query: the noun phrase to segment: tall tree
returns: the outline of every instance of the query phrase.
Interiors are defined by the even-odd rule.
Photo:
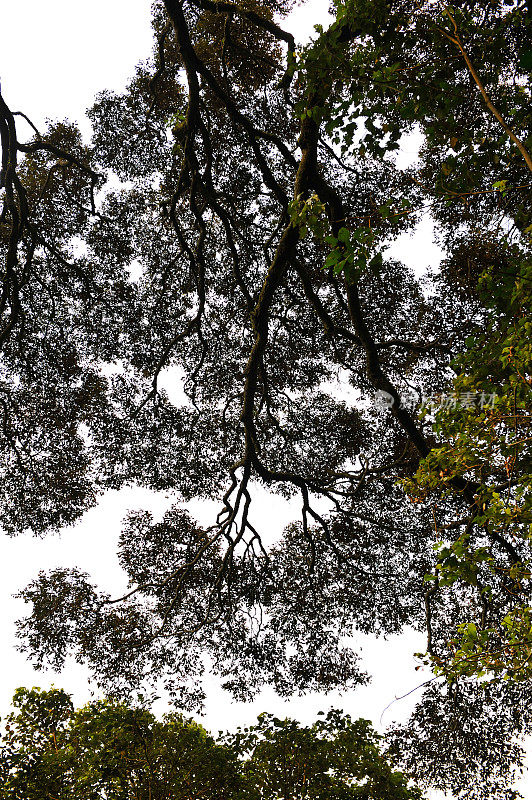
[[[19,629],[29,653],[58,667],[71,649],[90,664],[100,682],[125,691],[159,676],[182,702],[198,703],[204,651],[237,697],[248,697],[267,680],[281,693],[353,685],[366,680],[344,638],[356,630],[382,635],[401,631],[406,624],[427,630],[429,657],[452,681],[430,686],[409,728],[397,734],[394,745],[415,753],[420,775],[468,796],[506,797],[512,765],[521,758],[512,736],[529,731],[529,683],[479,686],[469,676],[485,670],[526,678],[530,632],[528,603],[530,426],[529,278],[530,250],[530,17],[524,2],[405,3],[399,0],[337,3],[335,22],[301,50],[280,24],[288,4],[164,0],[154,4],[155,57],[140,67],[122,96],[103,91],[90,112],[94,130],[91,147],[84,146],[74,128],[57,124],[25,145],[16,140],[16,115],[1,105],[3,207],[0,230],[6,254],[2,301],[3,517],[6,530],[43,532],[77,518],[101,490],[133,482],[175,492],[177,502],[196,496],[220,499],[221,513],[204,531],[177,505],[157,524],[146,512],[128,515],[120,541],[120,558],[132,587],[123,599],[102,594],[76,569],[42,575],[22,593],[34,611]],[[430,210],[446,257],[440,270],[421,277],[387,254],[388,244]],[[254,483],[301,500],[302,516],[273,545],[267,545],[268,521],[253,516]],[[416,169],[399,169],[393,158],[402,136],[416,129],[424,138]],[[187,401],[173,404],[161,385],[167,375],[182,377]],[[454,410],[419,416],[417,406],[454,396]],[[450,714],[466,731],[439,747],[445,719]],[[103,174],[115,178],[103,190]]]
[[[159,720],[143,706],[129,706],[115,701],[101,700],[74,711],[70,697],[60,689],[43,690],[18,689],[13,700],[17,711],[8,715],[0,755],[3,800],[100,800],[260,800],[308,800],[315,797],[342,800],[420,800],[419,790],[409,787],[404,775],[396,770],[380,750],[377,737],[366,720],[354,720],[333,711],[312,726],[303,728],[291,720],[281,720],[263,714],[254,726],[213,739],[199,724],[171,713]]]

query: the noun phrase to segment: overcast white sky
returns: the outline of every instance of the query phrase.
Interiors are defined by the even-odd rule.
[[[40,127],[49,118],[78,120],[87,136],[90,130],[84,113],[97,91],[106,88],[121,91],[138,61],[147,58],[151,51],[150,0],[92,0],[91,4],[60,0],[0,0],[0,76],[4,98],[12,110],[23,110]],[[74,662],[61,674],[35,672],[25,658],[15,651],[14,620],[24,614],[24,606],[11,596],[34,577],[39,569],[76,565],[90,573],[98,584],[117,594],[125,582],[116,560],[116,545],[122,516],[130,508],[148,508],[159,516],[170,501],[144,490],[132,489],[109,493],[77,526],[42,540],[26,537],[0,540],[0,633],[4,648],[0,665],[0,714],[4,714],[17,685],[60,686],[73,693],[75,702],[80,704],[91,698],[87,672]],[[427,676],[415,671],[416,662],[412,654],[424,648],[424,641],[414,634],[384,641],[360,640],[365,662],[374,677],[371,686],[343,695],[309,695],[283,703],[270,691],[264,691],[253,704],[234,704],[213,681],[208,685],[208,700],[203,724],[214,730],[249,723],[264,709],[310,722],[319,710],[334,705],[357,717],[369,718],[380,729],[407,715],[415,703],[416,694],[397,702],[379,718],[390,702],[417,686]],[[412,237],[404,237],[396,253],[420,270],[438,261],[439,251],[432,241],[431,221],[425,220]],[[300,42],[312,34],[314,23],[327,24],[327,0],[312,0],[294,12],[285,24]],[[265,522],[279,532],[295,511],[281,498],[266,499],[265,493],[255,506]],[[209,519],[209,505],[196,505],[192,510],[200,521]],[[415,154],[416,142],[408,141],[402,157],[408,162]],[[519,786],[525,796],[532,796],[532,780]]]

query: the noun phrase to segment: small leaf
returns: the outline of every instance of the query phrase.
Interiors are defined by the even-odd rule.
[[[519,60],[519,64],[521,68],[527,71],[532,72],[532,48],[521,52]]]
[[[350,240],[350,234],[348,229],[344,227],[342,227],[338,232],[338,240],[343,243],[347,244]]]

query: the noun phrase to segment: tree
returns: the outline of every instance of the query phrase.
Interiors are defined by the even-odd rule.
[[[226,737],[226,741],[242,755],[247,755],[242,764],[242,797],[251,800],[262,798],[300,800],[315,798],[336,800],[394,798],[398,800],[413,800],[421,797],[418,789],[409,787],[404,775],[392,769],[389,760],[379,751],[379,737],[375,734],[367,720],[354,720],[338,711],[332,710],[310,726],[304,727],[290,719],[281,720],[269,714],[260,714],[257,724]]]
[[[378,738],[366,720],[355,721],[334,711],[309,728],[302,728],[290,720],[281,721],[262,714],[255,726],[213,739],[199,724],[170,713],[159,721],[143,706],[129,706],[115,701],[99,700],[75,711],[69,696],[61,690],[17,689],[13,702],[18,711],[8,716],[0,760],[5,800],[41,798],[92,800],[105,797],[111,800],[200,800],[255,800],[262,797],[297,800],[312,797],[375,800],[415,800],[421,796],[417,789],[408,787],[404,776],[394,769],[378,748]]]
[[[142,705],[132,706],[106,700],[95,701],[78,710],[74,709],[70,696],[58,689],[45,690],[20,688],[15,694],[13,703],[17,711],[8,715],[2,750],[3,788],[5,800],[23,798],[77,798],[88,800],[105,797],[114,800],[165,800],[169,798],[215,798],[219,800],[236,797],[239,783],[239,768],[235,754],[225,745],[216,743],[201,726],[176,714],[170,714],[160,721]]]
[[[530,17],[523,2],[404,3],[399,0],[337,3],[335,22],[302,51],[279,24],[286,3],[155,2],[153,62],[140,66],[123,96],[103,91],[90,112],[95,134],[88,148],[71,125],[57,124],[25,145],[16,141],[16,117],[1,105],[4,202],[0,230],[6,254],[2,309],[4,528],[13,533],[29,527],[40,533],[77,518],[101,490],[134,482],[175,493],[177,502],[199,495],[221,500],[221,514],[205,531],[177,505],[158,523],[142,512],[127,517],[119,551],[132,588],[123,599],[105,596],[75,569],[42,575],[22,593],[34,611],[19,627],[25,646],[38,663],[61,664],[69,650],[88,662],[101,683],[126,692],[160,675],[180,702],[196,703],[205,650],[236,696],[247,697],[267,680],[281,693],[354,685],[366,679],[344,638],[355,630],[384,635],[411,625],[428,631],[428,655],[452,682],[429,686],[410,727],[395,737],[409,758],[419,749],[418,773],[473,798],[475,790],[504,798],[512,766],[521,758],[512,737],[530,730],[528,683],[483,687],[468,678],[481,671],[527,676],[529,637],[528,562],[530,379],[528,334],[530,241]],[[421,277],[386,253],[388,244],[430,209],[445,256],[440,272]],[[253,518],[253,483],[302,499],[302,516],[270,547],[263,542],[267,525]],[[417,128],[424,138],[417,168],[398,169],[392,157],[403,135]],[[416,405],[454,394],[467,395],[472,408],[419,416]],[[449,704],[467,732],[438,747]],[[161,387],[168,375],[182,376],[187,401],[176,406]],[[480,408],[481,396],[506,389],[492,409]],[[349,386],[360,402],[340,400],[337,387]],[[510,478],[504,476],[504,459],[514,459]],[[102,189],[105,174],[122,184]]]
[[[530,264],[508,248],[509,271],[496,281],[489,275],[484,276],[487,307],[491,307],[486,330],[477,333],[456,365],[459,370],[455,383],[455,392],[470,396],[482,393],[493,398],[481,414],[472,414],[471,409],[452,405],[437,416],[441,443],[420,466],[410,489],[417,496],[444,492],[451,481],[465,477],[476,484],[476,500],[467,517],[452,523],[459,535],[451,542],[442,542],[434,575],[427,576],[439,589],[461,581],[478,595],[481,608],[480,619],[459,625],[460,636],[447,643],[447,652],[433,656],[433,663],[452,678],[456,675],[496,676],[516,680],[528,679],[531,673],[531,634],[529,595],[530,561],[525,549],[506,548],[510,559],[505,563],[496,557],[490,542],[497,539],[504,546],[510,533],[512,542],[527,542],[532,531],[530,453],[531,406],[530,349],[532,286]]]

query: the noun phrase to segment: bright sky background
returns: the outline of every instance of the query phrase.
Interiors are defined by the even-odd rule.
[[[62,0],[0,0],[0,74],[3,96],[12,110],[22,110],[41,128],[47,118],[77,120],[87,136],[91,129],[84,113],[99,89],[123,90],[135,64],[149,56],[152,44],[149,0],[92,0],[91,4]],[[75,703],[82,704],[92,697],[87,671],[73,662],[62,673],[38,672],[15,650],[14,621],[25,613],[22,602],[11,597],[43,569],[75,565],[88,572],[98,585],[118,595],[125,582],[116,558],[116,546],[122,517],[127,510],[146,508],[161,516],[170,500],[145,490],[130,489],[110,493],[75,526],[60,535],[37,539],[28,536],[15,539],[0,539],[0,633],[4,647],[0,668],[0,714],[5,714],[15,687],[38,685],[45,688],[53,683],[73,693]],[[310,694],[284,703],[267,689],[252,704],[233,703],[213,679],[208,684],[208,697],[203,724],[214,731],[251,723],[259,712],[266,710],[311,722],[318,711],[335,705],[355,717],[364,716],[381,730],[395,720],[404,719],[416,702],[416,692],[385,710],[389,703],[414,689],[428,675],[415,671],[414,652],[424,649],[424,639],[413,633],[376,642],[366,637],[359,640],[365,664],[374,677],[371,685],[342,696]],[[433,243],[431,220],[424,220],[412,236],[403,236],[393,253],[421,271],[439,260],[440,252]],[[328,24],[327,0],[311,0],[302,8],[298,8],[284,24],[300,42],[311,36],[315,23]],[[277,532],[298,513],[293,504],[261,493],[256,502],[257,521]],[[208,522],[214,508],[206,503],[187,507],[202,521]],[[401,156],[405,164],[416,156],[416,140],[407,140]],[[532,796],[532,780],[525,780],[518,786],[525,796]]]

